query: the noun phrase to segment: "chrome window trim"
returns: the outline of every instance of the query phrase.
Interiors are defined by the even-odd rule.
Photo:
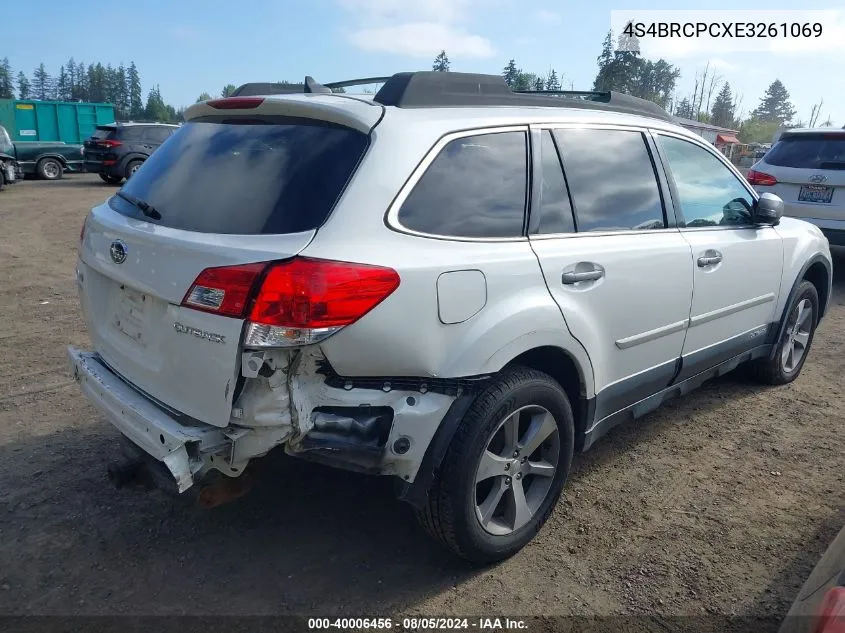
[[[512,237],[473,237],[426,233],[410,229],[401,224],[398,217],[401,207],[419,181],[447,144],[454,140],[474,136],[507,132],[521,132],[525,135],[526,153],[525,157],[526,172],[525,177],[526,195],[523,213],[523,233],[531,192],[531,167],[530,130],[527,124],[473,128],[448,133],[440,137],[417,166],[403,185],[399,193],[388,208],[385,218],[386,225],[397,232],[424,238],[448,241],[493,243],[526,242],[528,237],[523,235]]]
[[[735,166],[726,159],[724,155],[713,146],[699,137],[693,138],[676,132],[653,128],[649,128],[649,132],[662,155],[663,149],[658,136],[665,135],[687,142],[700,148],[717,158],[737,179],[738,183],[751,197],[754,204],[759,200],[759,194],[748,183]],[[756,225],[752,223],[738,225],[691,227],[684,226],[678,227],[678,231],[687,232],[712,231],[759,229],[764,228],[769,225]],[[677,191],[677,186],[670,165],[666,164],[664,168],[670,183],[670,190]],[[682,218],[683,210],[679,207]],[[679,199],[678,205],[682,204]]]

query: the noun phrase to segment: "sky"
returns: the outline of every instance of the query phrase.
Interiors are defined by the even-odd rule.
[[[595,74],[602,41],[611,25],[611,10],[677,10],[680,2],[599,0],[578,3],[547,0],[262,0],[242,2],[211,0],[147,0],[142,3],[111,3],[89,0],[43,0],[37,13],[25,2],[6,2],[3,8],[4,36],[0,45],[0,58],[8,57],[16,75],[19,69],[30,75],[41,61],[53,75],[71,55],[77,61],[119,64],[134,61],[140,72],[145,96],[151,84],[158,84],[165,101],[177,107],[192,104],[203,91],[216,96],[224,85],[256,81],[301,80],[307,74],[325,82],[359,77],[386,76],[399,71],[429,69],[436,53],[445,48],[455,71],[498,73],[512,57],[523,70],[545,74],[552,68],[576,89],[590,90]],[[739,108],[747,114],[756,107],[767,86],[777,77],[786,85],[801,120],[808,121],[812,106],[824,98],[820,120],[830,117],[837,127],[845,126],[845,8],[840,0],[814,0],[813,10],[830,9],[837,11],[824,17],[843,35],[825,48],[799,45],[773,52],[703,51],[682,44],[662,46],[659,54],[682,70],[676,93],[681,97],[692,94],[695,76],[707,63],[743,97]],[[762,18],[775,9],[791,9],[797,3],[787,0],[745,0],[742,10],[759,10]],[[737,9],[735,1],[699,1],[695,9]]]

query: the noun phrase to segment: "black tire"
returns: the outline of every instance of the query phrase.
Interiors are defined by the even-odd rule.
[[[777,343],[773,358],[761,358],[751,363],[750,368],[752,376],[757,380],[765,384],[774,385],[782,385],[791,382],[797,378],[809,353],[818,321],[819,309],[819,302],[817,290],[811,282],[805,280],[800,283],[797,292],[784,317],[786,321],[785,326]],[[799,310],[802,303],[805,307],[809,304],[812,312],[807,318],[808,336],[799,360],[788,363],[788,349],[798,337],[793,331],[799,314]]]
[[[144,160],[132,160],[127,163],[124,175],[127,181],[128,181],[136,170],[143,164]]]
[[[106,183],[111,184],[117,184],[119,183],[124,179],[120,176],[116,176],[102,173],[98,173],[99,177]]]
[[[52,158],[44,158],[39,161],[36,166],[36,172],[39,178],[45,180],[57,180],[62,178],[64,169],[63,166],[59,160]]]
[[[551,514],[563,489],[572,461],[574,442],[574,424],[571,406],[563,390],[550,376],[537,370],[517,367],[503,371],[477,398],[461,421],[430,490],[426,505],[417,512],[417,518],[428,533],[457,555],[475,563],[488,564],[508,558],[525,546],[537,533]],[[477,512],[477,490],[485,484],[476,481],[478,467],[497,431],[511,414],[528,406],[539,406],[551,414],[557,427],[557,466],[548,489],[526,524],[507,534],[494,534],[484,528]],[[529,494],[534,483],[529,483],[529,474],[519,486],[525,483]],[[505,503],[514,503],[501,496]],[[532,455],[524,455],[522,462]]]

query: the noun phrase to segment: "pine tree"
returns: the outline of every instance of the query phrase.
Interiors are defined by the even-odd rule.
[[[32,88],[34,97],[41,100],[46,100],[50,98],[51,84],[51,78],[42,62],[33,72]]]
[[[797,112],[790,100],[789,94],[782,82],[776,79],[767,89],[758,106],[752,113],[752,117],[764,122],[776,122],[782,125],[790,122]]]
[[[688,119],[691,119],[693,115],[692,106],[689,99],[685,97],[678,103],[675,109],[674,114],[675,116]]]
[[[84,63],[80,61],[77,65],[76,74],[76,79],[77,83],[76,88],[76,95],[74,99],[85,101],[90,101],[89,89],[87,76]]]
[[[513,88],[519,76],[520,72],[515,63],[515,59],[510,59],[508,63],[504,68],[502,72],[502,76],[509,87]]]
[[[450,69],[450,62],[446,53],[445,50],[441,50],[435,59],[432,66],[432,70],[437,71],[444,72],[448,72]]]
[[[4,58],[0,62],[0,98],[5,99],[10,99],[14,98],[13,73],[8,58]]]
[[[126,70],[122,62],[115,72],[114,80],[115,84],[115,100],[116,118],[121,119],[126,119],[129,115],[129,101]]]
[[[236,85],[230,84],[226,84],[221,92],[221,97],[225,98],[231,96],[237,89]],[[178,115],[178,110],[177,113]]]
[[[129,114],[131,118],[138,118],[143,115],[144,107],[142,100],[142,89],[139,74],[133,60],[130,65],[127,75],[127,89],[129,97]]]
[[[149,92],[146,107],[143,114],[147,120],[152,121],[164,122],[169,120],[167,108],[161,96],[159,86],[155,85]]]
[[[56,99],[65,101],[70,100],[71,96],[70,91],[70,87],[66,70],[63,64],[60,69],[56,84]]]
[[[711,112],[711,122],[715,125],[722,127],[731,128],[735,127],[734,99],[728,82],[724,83],[713,104]]]
[[[593,90],[598,91],[604,91],[609,89],[611,65],[614,60],[613,49],[613,32],[609,30],[602,44],[602,50],[597,59],[598,67],[598,72],[593,85]]]
[[[202,92],[196,100],[196,103],[207,101],[212,99],[211,95],[210,95],[206,92]]]
[[[557,91],[561,89],[561,84],[556,72],[553,68],[549,74],[546,80],[545,85],[545,90],[550,91]]]
[[[26,76],[22,71],[19,71],[17,79],[18,98],[22,100],[30,99],[31,94],[31,86],[30,82]]]
[[[535,91],[541,91],[545,90],[546,82],[542,76],[536,76],[534,79],[532,89]]]
[[[71,101],[76,99],[76,94],[77,90],[76,85],[77,81],[76,70],[76,64],[72,56],[65,65],[65,70],[67,77],[67,100]]]

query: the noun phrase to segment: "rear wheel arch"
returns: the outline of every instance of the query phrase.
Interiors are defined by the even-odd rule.
[[[548,375],[556,381],[564,391],[569,399],[575,421],[576,449],[580,449],[580,444],[587,427],[587,418],[588,408],[586,375],[583,369],[573,355],[562,348],[548,345],[533,348],[520,354],[507,363],[502,370],[514,367],[526,367],[540,371]]]
[[[819,312],[817,320],[820,320],[824,315],[825,310],[829,298],[830,288],[830,272],[824,264],[819,260],[815,260],[809,267],[804,274],[803,279],[811,282],[815,287],[817,291],[819,299]]]

